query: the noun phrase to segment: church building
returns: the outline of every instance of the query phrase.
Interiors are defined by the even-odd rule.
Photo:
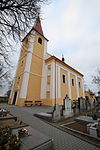
[[[83,74],[73,68],[67,64],[65,62],[63,57],[62,60],[61,60],[54,56],[50,55],[47,51],[47,46],[48,40],[44,35],[42,28],[40,19],[38,17],[35,22],[34,26],[31,30],[25,37],[22,42],[22,45],[20,54],[17,68],[15,77],[13,83],[11,94],[8,103],[20,106],[24,106],[26,101],[32,101],[32,102],[34,106],[36,101],[41,101],[42,105],[45,105],[52,106],[56,104],[62,105],[63,104],[63,100],[68,94],[68,97],[72,100],[76,100],[80,97],[84,97],[84,91]]]

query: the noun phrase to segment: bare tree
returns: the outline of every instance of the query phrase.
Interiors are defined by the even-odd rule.
[[[22,39],[28,29],[32,26],[34,21],[41,12],[41,4],[44,4],[48,1],[46,0],[0,0],[0,80],[3,79],[9,75],[9,68],[12,66],[10,61],[9,56],[11,52],[11,49],[8,48],[12,46],[12,39],[16,40],[15,41],[19,40],[23,40]]]
[[[1,0],[0,3],[0,31],[6,40],[7,40],[7,34],[9,37],[9,35],[13,36],[14,39],[16,39],[16,34],[19,37],[21,37],[21,34],[25,32],[28,27],[29,29],[29,27],[34,20],[38,15],[40,13],[41,3],[43,3],[47,1],[45,0]]]
[[[93,76],[93,78],[92,83],[96,84],[98,87],[100,91],[100,70],[98,68],[97,73],[97,75]]]

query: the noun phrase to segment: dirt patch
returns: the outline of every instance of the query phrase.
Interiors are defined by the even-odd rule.
[[[82,124],[78,122],[75,121],[75,122],[70,123],[63,126],[79,131],[85,133],[87,133],[87,128],[86,124]]]
[[[8,118],[15,117],[9,114],[8,114],[4,116],[0,116],[0,121],[3,117],[3,119]]]
[[[8,114],[4,116],[1,116],[0,119],[0,127],[8,127],[8,126],[12,128],[19,127],[17,126],[22,126],[27,125],[21,121],[17,120],[17,117],[12,116],[14,115]]]
[[[19,121],[16,121],[12,119],[10,120],[4,120],[0,121],[0,127],[6,127],[7,126],[12,127],[16,127],[22,125],[20,126],[24,125],[25,125],[25,124]]]

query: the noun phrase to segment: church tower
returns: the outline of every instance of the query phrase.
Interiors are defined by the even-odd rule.
[[[21,106],[25,105],[25,101],[27,101],[29,100],[34,102],[36,100],[40,100],[41,96],[41,85],[42,79],[43,65],[45,60],[47,49],[47,40],[44,35],[43,32],[40,20],[38,16],[34,25],[34,26],[31,30],[22,41],[22,45],[17,69],[15,78],[14,79],[13,85],[9,101],[9,104],[19,105]]]
[[[70,99],[70,100],[75,101],[80,97],[84,97],[84,80],[83,77],[85,76],[78,71],[67,64],[66,63],[64,57],[62,57],[62,61],[58,58],[47,53],[47,44],[48,40],[45,37],[42,28],[40,19],[38,17],[35,22],[34,26],[31,30],[25,37],[22,42],[22,45],[17,68],[16,75],[14,79],[13,85],[9,101],[10,102],[7,103],[16,105],[23,106],[27,103],[26,102],[34,105],[39,102],[39,105],[41,102],[43,106],[44,105],[53,106],[57,104],[59,105],[63,105],[63,101],[67,94]],[[37,101],[36,103],[34,102]]]

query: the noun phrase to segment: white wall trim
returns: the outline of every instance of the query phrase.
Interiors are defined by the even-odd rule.
[[[85,95],[84,90],[85,92],[84,87],[84,79],[82,79],[81,82],[82,82],[82,86],[83,94],[83,98],[85,98]]]
[[[44,55],[43,59],[45,60],[45,59],[47,52],[47,42],[48,41],[44,40]]]
[[[26,98],[27,96],[28,83],[29,79],[29,73],[25,73],[28,72],[30,72],[31,63],[32,59],[32,55],[34,44],[34,39],[35,31],[33,31],[32,30],[31,35],[29,42],[28,52],[32,52],[31,53],[27,53],[26,61],[24,73],[23,77],[22,84],[20,92],[20,98]]]
[[[56,79],[56,83],[59,83],[57,84],[59,85],[56,84],[56,98],[61,98],[61,89],[60,85],[61,87],[60,78],[60,73],[57,73],[61,71],[59,70],[62,69],[67,72],[68,72],[68,90],[69,98],[72,99],[71,82],[70,84],[71,80],[70,82],[70,76],[71,74],[75,76],[76,77],[75,81],[76,79],[76,84],[77,96],[78,99],[79,95],[78,82],[77,78],[78,80],[78,78],[82,80],[80,81],[83,81],[83,78],[70,71],[70,70],[63,67],[58,64],[56,64],[56,70],[57,68],[56,72],[56,76],[57,74]],[[54,99],[55,97],[55,62],[52,62],[51,65],[52,65],[51,78],[51,85],[50,92],[51,90],[50,94],[51,92],[50,97],[50,98]],[[82,90],[84,87],[82,83],[82,85]],[[83,92],[84,94],[84,89]],[[58,95],[57,93],[58,90]]]
[[[58,64],[60,67],[62,69],[68,72],[71,72],[69,73],[75,76],[76,76],[76,74],[68,69],[67,69],[63,67]],[[77,75],[78,78],[83,79],[83,78]]]
[[[19,62],[18,60],[17,67],[15,75],[13,82],[13,83],[10,96],[11,100],[11,105],[13,101],[13,93],[15,82],[16,76],[18,69]],[[21,50],[20,53],[19,58],[21,54]]]
[[[78,82],[78,78],[79,77],[75,76],[76,80],[76,86],[77,96],[77,100],[79,96],[79,87]]]
[[[15,76],[13,82],[13,83],[10,95],[10,98],[12,98],[12,95],[15,83]],[[12,101],[12,100],[11,99],[11,101]]]
[[[55,87],[56,91],[56,98],[58,98],[58,68],[57,64],[55,64],[56,74],[56,89]]]
[[[30,53],[35,56],[39,58],[40,59],[45,60],[45,59],[39,56],[34,54],[34,53],[30,51],[27,53]]]
[[[26,71],[18,75],[21,76],[25,73],[31,74],[36,76],[43,77],[42,75],[31,72],[28,72]],[[14,77],[17,78],[17,77],[18,76]]]
[[[16,105],[18,100],[19,94],[19,90],[15,90],[17,91],[17,95],[15,105]],[[15,92],[14,91],[14,93],[15,93]]]
[[[33,75],[41,77],[43,76],[35,73],[25,71],[24,73],[32,74]]]
[[[61,98],[61,88],[60,75],[60,67],[58,65],[58,98]]]
[[[47,49],[47,42],[48,41],[44,40],[44,53],[43,60],[42,73],[41,86],[41,92],[40,97],[41,99],[45,99],[46,97],[47,81],[47,65],[45,64],[45,60]]]
[[[12,97],[11,104],[13,104],[13,101],[14,97],[16,91],[17,93],[17,95],[15,105],[17,104],[19,94],[19,90],[18,89],[14,89],[16,90],[12,92]]]
[[[77,76],[77,78],[81,79],[82,83],[83,95],[84,98],[84,89],[83,78],[77,75],[76,74],[68,69],[65,68],[59,65],[59,64],[57,65],[61,67],[60,68],[67,72],[69,73],[67,74],[71,74],[75,76],[76,77]],[[69,89],[68,87],[69,91],[69,97],[71,100],[72,96],[71,90],[70,79],[70,75],[68,75],[68,85]],[[77,87],[79,86],[77,85],[78,83],[76,79],[76,85],[77,95],[78,98],[79,94],[79,89]]]
[[[12,91],[11,102],[12,105],[13,101],[15,91]]]
[[[51,65],[51,78],[50,91],[50,99],[55,99],[55,62],[52,62]]]
[[[70,72],[68,70],[68,88],[69,98],[72,99],[71,87],[70,78]]]

